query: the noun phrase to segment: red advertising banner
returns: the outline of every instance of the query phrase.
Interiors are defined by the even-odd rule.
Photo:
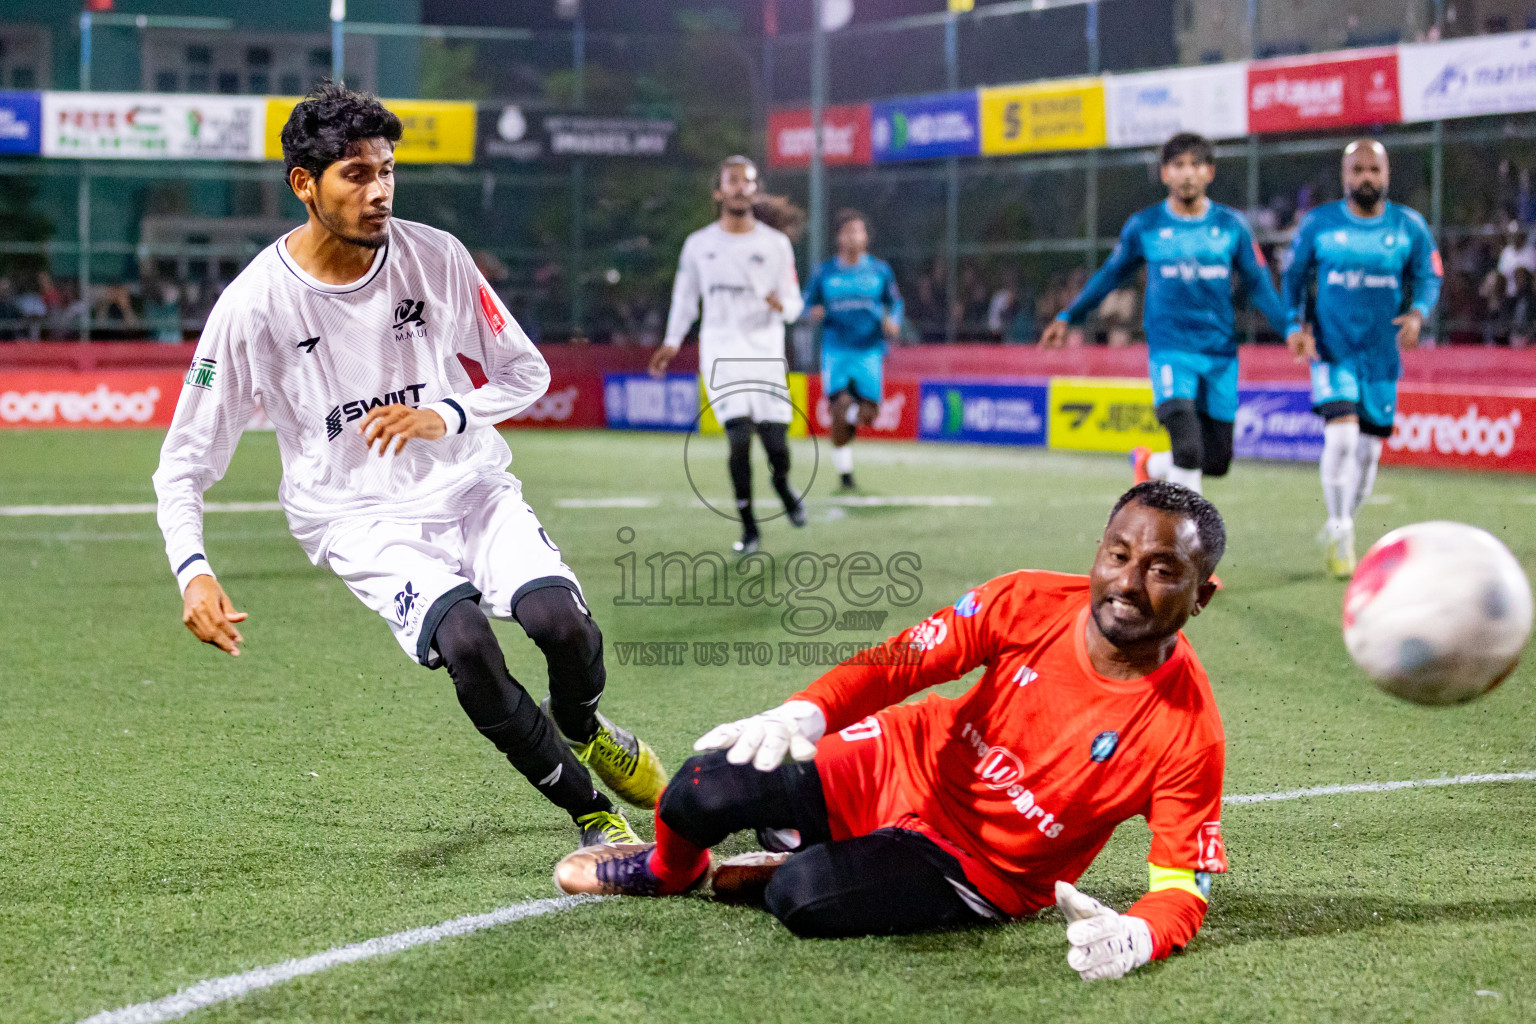
[[[1536,389],[1505,389],[1403,385],[1399,389],[1399,404],[1393,432],[1383,451],[1384,464],[1487,471],[1536,472]]]
[[[0,428],[81,428],[169,426],[182,385],[184,372],[161,370],[103,370],[86,373],[36,370],[24,371],[0,371]]]
[[[823,111],[823,159],[826,164],[856,165],[872,163],[871,104],[826,106]],[[768,158],[770,167],[805,167],[809,165],[814,142],[811,126],[811,113],[808,108],[770,111],[768,126]]]
[[[606,424],[604,412],[603,374],[595,371],[558,371],[552,373],[551,383],[546,393],[529,408],[512,419],[497,425],[502,428],[531,427],[554,428],[604,428]]]
[[[1288,59],[1252,62],[1248,69],[1249,129],[1254,133],[1305,131],[1362,124],[1394,123],[1401,120],[1397,51],[1393,48],[1322,61],[1311,59]]]
[[[892,440],[912,440],[918,437],[920,382],[915,379],[896,379],[886,378],[884,382],[884,396],[878,416],[870,428],[859,427],[858,437]],[[820,374],[807,374],[807,387],[809,404],[814,411],[813,433],[824,437],[829,435],[831,422],[828,402],[822,391],[822,380]]]

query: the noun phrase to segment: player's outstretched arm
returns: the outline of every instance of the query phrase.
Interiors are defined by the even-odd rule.
[[[733,765],[751,763],[760,771],[772,771],[782,763],[786,753],[794,760],[800,762],[812,760],[816,753],[816,745],[825,733],[826,719],[820,707],[813,702],[792,699],[779,707],[745,719],[719,725],[694,743],[695,751],[728,750],[727,758]]]
[[[649,365],[650,376],[661,378],[699,315],[702,292],[693,240],[691,236],[685,243],[680,254],[678,268],[674,282],[667,324],[662,345],[654,352]]]
[[[1143,264],[1144,255],[1140,244],[1141,214],[1129,218],[1123,229],[1119,241],[1108,259],[1090,279],[1075,299],[1043,332],[1040,343],[1045,348],[1059,347],[1066,342],[1069,326],[1079,324],[1113,291]]]
[[[247,613],[237,611],[214,577],[206,574],[195,576],[188,584],[184,592],[183,623],[202,642],[219,648],[232,656],[238,657],[241,652],[238,646],[244,640],[236,624],[247,620]]]

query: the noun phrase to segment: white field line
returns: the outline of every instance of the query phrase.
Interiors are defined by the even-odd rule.
[[[344,964],[384,955],[532,917],[566,910],[604,897],[566,896],[509,905],[486,913],[458,917],[442,923],[335,948],[314,955],[219,978],[200,981],[168,997],[98,1013],[79,1024],[151,1024],[178,1019],[194,1011],[290,980]],[[1383,792],[1403,789],[1536,780],[1536,771],[1504,773],[1474,774],[1416,780],[1320,786],[1267,793],[1226,796],[1222,803],[1241,804],[1288,801],[1318,796]]]
[[[843,507],[960,507],[971,506],[984,507],[993,505],[993,500],[990,496],[967,495],[942,495],[920,496],[834,496],[820,499],[810,498],[811,502]]]
[[[638,509],[659,507],[661,499],[644,497],[609,497],[607,498],[567,498],[556,500],[556,507],[570,509]]]
[[[135,503],[129,504],[80,505],[38,505],[0,506],[0,516],[20,517],[25,516],[79,516],[102,515],[153,514],[158,510],[155,503]],[[283,507],[277,502],[211,502],[204,505],[204,512],[258,512],[281,511]]]
[[[194,1011],[299,977],[324,971],[342,964],[359,961],[545,914],[566,910],[602,897],[566,896],[509,905],[486,913],[461,916],[436,925],[414,929],[335,948],[305,958],[295,959],[238,974],[200,981],[168,997],[95,1014],[80,1024],[151,1024],[178,1019]]]
[[[1269,793],[1225,796],[1222,802],[1226,804],[1246,804],[1285,801],[1321,796],[1344,794],[1386,792],[1404,789],[1438,787],[1473,784],[1536,780],[1536,771],[1464,775],[1415,780],[1319,786]]]

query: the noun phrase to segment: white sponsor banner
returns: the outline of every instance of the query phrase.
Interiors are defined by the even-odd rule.
[[[1536,32],[1517,32],[1436,43],[1399,46],[1400,95],[1404,122],[1536,110]]]
[[[1196,132],[1216,140],[1248,135],[1248,116],[1246,63],[1232,63],[1104,77],[1108,145],[1114,147],[1157,145],[1180,131]]]
[[[90,93],[44,92],[42,103],[42,151],[45,156],[103,159],[192,159],[259,160],[264,159],[267,98],[139,93]]]

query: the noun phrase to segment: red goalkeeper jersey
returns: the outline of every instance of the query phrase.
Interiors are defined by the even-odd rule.
[[[1085,645],[1090,583],[1084,576],[1022,570],[990,581],[866,655],[843,663],[796,696],[822,707],[831,733],[873,715],[890,743],[900,784],[916,813],[946,839],[983,864],[1008,891],[1011,913],[1031,912],[1053,903],[1055,880],[1076,881],[1123,820],[1144,816],[1153,833],[1149,860],[1152,892],[1129,911],[1151,922],[1158,957],[1185,943],[1198,927],[1206,909],[1201,874],[1227,870],[1219,825],[1225,736],[1205,672],[1182,633],[1169,660],[1149,676],[1129,681],[1106,678],[1093,669]],[[963,676],[984,665],[982,678],[960,698],[929,697],[913,704],[899,703],[919,690]]]

